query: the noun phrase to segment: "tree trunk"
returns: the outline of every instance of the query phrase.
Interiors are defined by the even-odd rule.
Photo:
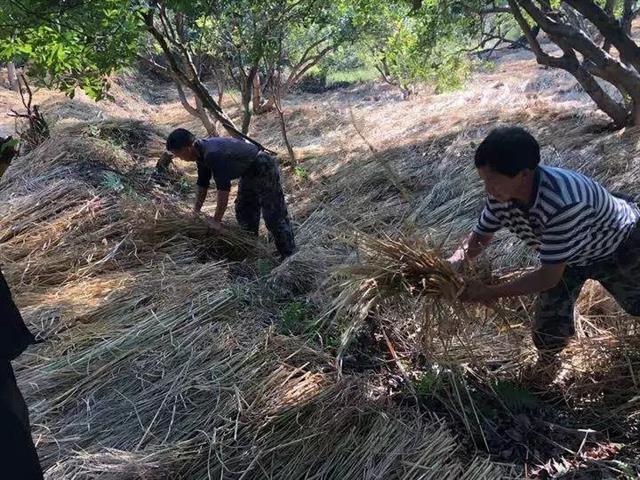
[[[610,17],[615,19],[615,7],[618,0],[606,0],[605,9],[605,13]],[[608,53],[610,52],[612,44],[604,36],[604,43],[602,48]]]
[[[16,68],[14,62],[9,62],[7,65],[8,78],[9,84],[10,89],[14,91],[19,91],[19,84],[16,72]]]
[[[243,112],[241,128],[241,132],[246,135],[248,132],[251,120],[252,112],[251,102],[252,94],[252,86],[246,83],[242,90],[241,95],[242,112]]]
[[[196,96],[195,98],[196,108],[198,115],[206,129],[209,136],[219,136],[216,126],[215,121],[212,121],[204,107],[201,99]]]
[[[582,29],[576,28],[550,9],[541,10],[533,0],[508,0],[512,13],[523,31],[540,64],[562,69],[572,74],[599,108],[609,116],[618,127],[635,124],[640,118],[636,113],[635,105],[640,102],[640,49],[626,33],[623,26],[593,1],[579,0],[565,0],[565,4],[573,8],[573,13],[580,16],[579,21],[587,20],[596,27],[605,38],[605,42],[614,46],[620,54],[621,61],[610,55],[590,38]],[[547,35],[563,52],[562,57],[555,57],[544,52],[538,41],[533,37],[528,23],[520,9],[524,10]],[[603,79],[618,89],[624,99],[632,99],[624,104],[617,101],[602,88],[595,77]]]
[[[258,71],[254,77],[252,85],[253,95],[253,113],[259,113],[261,104],[261,81],[260,74]]]
[[[218,103],[221,107],[223,101],[225,90],[224,85],[222,81],[218,81],[217,83],[218,93]]]
[[[244,135],[248,134],[250,124],[252,115],[252,107],[251,103],[254,85],[254,80],[258,73],[257,65],[250,68],[248,75],[247,74],[241,87],[241,100],[243,112],[241,131]]]
[[[283,111],[281,107],[280,99],[275,102],[275,108],[278,113],[280,126],[282,137],[287,149],[289,157],[290,163],[292,166],[296,166],[297,164],[295,153],[290,142],[288,138],[286,124],[284,115]]]

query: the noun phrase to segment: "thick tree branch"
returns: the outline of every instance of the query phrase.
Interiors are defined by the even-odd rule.
[[[174,77],[173,73],[169,69],[162,65],[161,65],[154,61],[140,54],[136,54],[136,58],[140,61],[151,70],[156,73],[167,78],[173,79]]]
[[[640,99],[640,73],[626,66],[603,50],[582,32],[568,25],[560,23],[550,17],[543,12],[530,0],[518,0],[518,2],[555,43],[559,38],[573,49],[579,52],[594,63],[609,78],[615,78],[616,84],[624,88],[632,97]]]
[[[320,51],[317,55],[308,59],[305,65],[298,64],[296,67],[298,70],[296,74],[291,73],[285,85],[285,90],[288,90],[294,86],[304,75],[310,69],[323,59],[328,53],[332,51],[336,48],[334,45],[331,45]]]
[[[182,106],[191,115],[199,118],[199,114],[196,108],[192,106],[189,102],[179,81],[175,80],[175,84],[177,89],[179,98]]]
[[[508,0],[513,12],[514,17],[520,26],[523,32],[536,56],[538,63],[548,66],[562,69],[572,74],[599,107],[612,118],[617,125],[624,125],[628,119],[628,114],[625,108],[612,99],[585,68],[581,66],[573,49],[562,37],[553,37],[552,39],[563,51],[563,57],[554,57],[544,52],[539,43],[533,34],[518,5],[515,0]]]
[[[621,59],[626,63],[633,65],[637,71],[640,71],[640,49],[624,30],[619,23],[614,17],[609,15],[594,2],[581,0],[566,0],[566,3],[570,5],[596,26],[608,42],[612,43],[620,53]]]

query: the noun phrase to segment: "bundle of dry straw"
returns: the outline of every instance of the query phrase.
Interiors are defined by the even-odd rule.
[[[194,241],[199,245],[198,249],[203,253],[212,253],[233,260],[241,260],[250,256],[269,256],[267,247],[256,238],[237,227],[230,225],[225,225],[219,232],[213,229],[202,216],[195,217],[186,210],[175,207],[163,207],[156,210],[155,215],[150,215],[139,212],[134,217],[140,218],[140,224],[136,227],[137,237],[157,246],[156,248],[165,248],[178,243],[182,243],[186,240]]]
[[[356,241],[360,261],[355,265],[339,268],[334,275],[334,285],[339,293],[330,311],[338,318],[347,318],[347,325],[343,332],[341,354],[349,344],[354,334],[367,319],[390,320],[395,326],[409,318],[415,321],[414,330],[419,336],[423,347],[437,343],[446,346],[455,341],[464,346],[467,335],[480,324],[461,301],[459,297],[465,286],[465,279],[454,271],[451,265],[444,259],[440,249],[429,244],[425,239],[399,236],[394,238],[387,235],[379,237],[358,233]]]

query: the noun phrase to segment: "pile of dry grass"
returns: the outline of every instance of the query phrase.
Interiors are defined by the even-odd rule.
[[[343,263],[344,257],[326,248],[320,247],[302,249],[289,257],[269,273],[269,281],[274,290],[279,297],[285,297],[305,295],[322,290],[322,286],[330,275],[330,270]]]
[[[466,282],[444,258],[442,251],[421,238],[383,235],[379,237],[357,233],[358,262],[353,265],[339,268],[335,271],[333,288],[339,293],[329,311],[339,319],[348,319],[343,332],[341,354],[366,320],[375,318],[398,327],[398,323],[410,319],[413,327],[414,348],[418,348],[428,355],[432,355],[440,361],[460,361],[472,359],[472,337],[486,326],[486,318],[479,317],[480,309],[471,307],[458,300]]]
[[[64,122],[59,126],[57,135],[78,138],[91,138],[107,141],[121,148],[131,155],[135,160],[145,162],[151,159],[158,158],[165,150],[165,139],[167,132],[146,122],[129,119],[108,119],[89,122]]]
[[[53,138],[28,155],[17,159],[4,177],[0,197],[3,201],[0,223],[3,267],[15,285],[32,292],[61,284],[94,278],[98,275],[153,264],[166,257],[179,264],[191,263],[205,257],[242,259],[250,252],[266,254],[264,247],[241,232],[230,228],[221,233],[211,233],[203,221],[191,219],[186,211],[166,206],[182,198],[173,184],[158,184],[139,160],[121,148],[104,140],[87,136],[81,132],[90,131],[93,124],[77,129],[61,129],[63,136]],[[101,123],[99,127],[114,132],[128,132],[141,149],[151,128],[142,128],[138,122],[111,121]]]
[[[330,358],[286,337],[273,336],[258,327],[258,316],[239,305],[229,289],[222,288],[220,269],[201,266],[198,284],[204,292],[193,298],[175,297],[170,308],[159,308],[159,302],[173,283],[195,282],[190,273],[169,270],[166,284],[150,283],[144,279],[112,303],[121,307],[105,305],[93,322],[58,340],[70,349],[60,359],[60,346],[28,360],[19,372],[32,403],[32,416],[39,450],[45,465],[51,465],[48,475],[100,477],[195,478],[302,478],[314,474],[327,478],[397,477],[402,478],[461,478],[466,471],[471,478],[501,478],[505,472],[483,459],[470,460],[457,456],[455,438],[444,424],[427,415],[395,407],[370,399],[366,379],[353,376],[338,380]]]
[[[142,210],[134,214],[131,218],[138,218],[141,222],[135,227],[136,237],[158,246],[155,248],[165,248],[186,241],[195,242],[203,254],[216,255],[233,260],[241,260],[250,256],[270,256],[266,246],[246,232],[235,226],[227,225],[220,231],[213,230],[201,216],[195,217],[186,209],[178,209],[165,206],[161,209],[157,209],[152,217]]]
[[[276,336],[266,327],[268,304],[258,283],[233,280],[226,259],[236,254],[242,258],[268,255],[262,243],[233,228],[213,234],[205,223],[188,216],[179,196],[152,183],[135,157],[112,142],[93,136],[86,125],[64,139],[56,139],[33,154],[18,160],[0,187],[0,199],[4,200],[2,220],[2,263],[27,321],[45,342],[22,357],[16,369],[31,410],[34,437],[48,478],[303,478],[313,475],[330,478],[396,477],[409,478],[463,478],[464,473],[500,479],[505,471],[482,457],[466,458],[458,454],[456,440],[446,424],[414,409],[390,405],[387,398],[377,398],[366,376],[339,376],[332,357],[293,338]],[[296,292],[318,288],[312,277],[341,261],[342,256],[321,248],[292,257],[268,278]],[[123,187],[117,189],[104,181],[104,171],[116,174]]]
[[[390,104],[372,136],[388,149],[374,159],[349,144],[352,133],[331,132],[334,143],[323,149],[337,156],[311,177],[329,179],[323,187],[305,183],[303,214],[295,216],[300,251],[267,275],[251,274],[253,256],[263,257],[263,247],[232,229],[215,238],[206,225],[186,217],[186,197],[143,170],[156,162],[135,155],[150,155],[161,140],[151,131],[146,139],[107,122],[84,124],[59,123],[54,132],[68,131],[22,162],[0,183],[2,254],[15,294],[31,326],[47,341],[21,357],[17,372],[31,407],[35,436],[49,478],[518,478],[524,473],[489,461],[487,451],[519,466],[544,462],[593,445],[592,436],[567,439],[539,429],[537,418],[576,427],[609,429],[612,418],[634,435],[632,424],[638,413],[636,326],[619,327],[604,301],[596,300],[603,311],[581,323],[578,337],[565,357],[567,385],[556,384],[565,397],[548,404],[513,383],[533,350],[528,337],[528,306],[506,305],[508,324],[477,310],[465,311],[456,299],[462,281],[441,262],[444,254],[425,241],[408,238],[400,232],[423,231],[449,251],[459,233],[469,231],[476,219],[483,193],[469,158],[474,146],[500,118],[501,109],[482,110],[482,126],[471,128],[435,98],[430,122],[398,121],[408,112]],[[342,351],[333,324],[323,330],[329,317],[312,318],[313,335],[294,337],[274,333],[289,306],[308,301],[320,310],[331,302],[324,282],[331,270],[344,265],[337,277],[339,317],[347,320]],[[348,369],[336,369],[335,354],[357,353],[362,344],[349,343],[363,324],[374,323],[371,342],[382,347],[367,358],[355,356]],[[524,249],[502,235],[489,254],[496,267],[528,264]],[[345,245],[344,236],[354,228],[365,233],[358,245]],[[236,255],[249,263],[247,271],[218,258]],[[390,168],[408,194],[408,199],[386,175]],[[524,450],[523,458],[501,456],[504,449]],[[409,112],[424,112],[423,104],[406,105]],[[561,455],[540,445],[560,444]],[[451,97],[458,109],[468,97]],[[606,172],[606,161],[596,167]]]

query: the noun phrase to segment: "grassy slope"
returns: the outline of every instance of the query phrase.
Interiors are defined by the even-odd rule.
[[[416,372],[413,388],[404,383],[385,348],[362,337],[341,377],[334,367],[338,327],[316,328],[315,322],[332,298],[323,282],[332,267],[354,259],[340,239],[351,230],[428,233],[451,244],[473,225],[483,192],[470,164],[475,144],[495,125],[517,123],[534,130],[543,145],[544,160],[593,174],[615,189],[633,189],[637,181],[637,129],[597,134],[606,121],[564,75],[540,68],[524,53],[502,57],[493,72],[477,74],[463,91],[404,102],[387,86],[367,85],[322,95],[293,95],[287,102],[288,133],[300,157],[303,176],[286,169],[288,199],[296,225],[300,254],[268,274],[270,258],[255,259],[238,264],[199,263],[192,243],[179,243],[168,252],[156,247],[120,258],[96,268],[91,248],[105,254],[131,231],[118,229],[95,246],[64,239],[38,243],[37,226],[66,225],[70,232],[87,219],[68,214],[23,223],[30,239],[3,242],[3,265],[8,266],[15,294],[33,328],[50,341],[22,357],[19,375],[30,404],[39,448],[50,477],[159,478],[179,474],[188,477],[296,478],[313,475],[328,478],[458,478],[467,470],[470,479],[520,475],[554,459],[545,469],[551,474],[566,469],[586,476],[609,475],[635,467],[632,438],[637,432],[635,369],[639,359],[617,345],[616,335],[634,321],[617,314],[593,285],[581,303],[581,336],[567,356],[563,376],[549,394],[539,398],[513,384],[520,370],[531,362],[532,350],[526,335],[527,311],[519,312],[507,334],[478,329],[470,336],[479,359],[470,371],[456,367],[437,374],[410,358],[420,346],[411,344],[399,353]],[[11,228],[21,212],[43,198],[47,178],[57,178],[50,168],[35,169],[39,182],[24,186],[19,174],[40,157],[36,154],[15,165],[0,185],[5,210],[3,229]],[[164,128],[193,123],[170,95],[153,105],[126,96],[106,109],[113,115],[134,114]],[[32,247],[44,264],[63,252],[92,268],[55,283],[32,273],[34,267],[17,253]],[[527,252],[505,235],[490,254],[495,267],[529,264]],[[126,209],[114,199],[113,185],[82,180],[76,188],[92,194],[75,200],[80,207],[96,195],[118,212]],[[282,149],[275,115],[255,118],[252,134],[265,144]],[[189,195],[177,190],[148,193],[136,179],[131,188],[145,199],[189,205]],[[405,340],[411,324],[401,312],[386,312],[381,319],[393,339]],[[48,112],[90,121],[104,114],[90,106],[69,109],[57,102]],[[88,162],[86,145],[66,144],[61,148]],[[111,218],[96,206],[95,222],[107,226]],[[396,173],[402,185],[387,179],[385,165]],[[486,463],[487,451],[507,467]],[[406,393],[412,388],[420,393],[417,400]],[[353,119],[366,139],[355,132]],[[598,430],[585,437],[584,428]],[[365,139],[378,153],[372,156]],[[613,328],[621,318],[625,327]]]

